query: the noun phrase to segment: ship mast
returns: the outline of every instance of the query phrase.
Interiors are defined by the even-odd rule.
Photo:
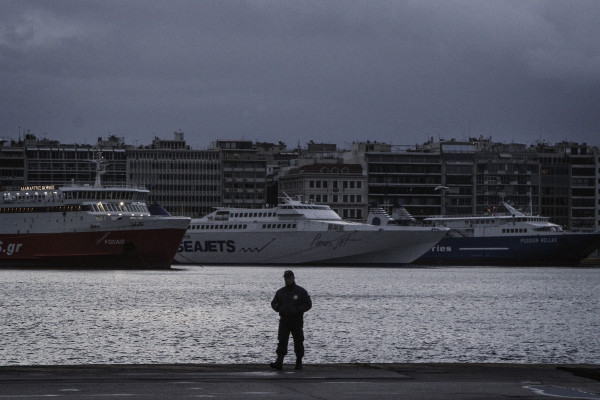
[[[94,187],[102,187],[101,181],[101,177],[105,172],[106,174],[106,162],[103,157],[102,153],[98,153],[98,158],[96,158],[92,160],[91,161],[96,164],[96,175],[95,180]]]

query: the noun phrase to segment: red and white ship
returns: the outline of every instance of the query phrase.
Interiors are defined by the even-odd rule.
[[[95,268],[118,269],[124,268],[151,269],[169,268],[190,222],[190,218],[165,215],[152,215],[145,202],[149,191],[143,188],[121,187],[106,187],[101,184],[102,160],[96,160],[97,168],[95,185],[45,186],[24,187],[17,191],[4,191],[0,200],[0,268]]]

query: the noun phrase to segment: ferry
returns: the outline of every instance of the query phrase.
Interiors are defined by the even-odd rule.
[[[190,218],[165,215],[153,215],[145,202],[150,191],[143,188],[123,187],[104,187],[101,182],[101,176],[104,172],[102,159],[96,161],[96,180],[94,184],[59,186],[52,185],[23,187],[15,191],[3,191],[0,200],[0,268],[56,268],[157,269],[170,268],[173,258],[190,222]]]
[[[550,222],[550,217],[536,216],[519,211],[506,202],[502,202],[506,213],[477,216],[458,217],[444,216],[424,218],[423,222],[433,227],[450,228],[449,233],[414,263],[420,264],[465,265],[506,265],[573,266],[580,265],[582,260],[600,246],[600,232],[579,233],[566,231],[562,226]]]
[[[383,228],[368,224],[344,220],[327,205],[307,204],[285,195],[277,207],[254,209],[220,207],[202,218],[193,219],[175,257],[176,262],[184,264],[269,265],[315,264],[320,265],[399,265],[411,263],[437,243],[449,229],[434,227],[405,227]]]

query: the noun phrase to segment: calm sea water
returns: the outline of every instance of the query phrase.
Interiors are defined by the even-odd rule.
[[[305,315],[306,363],[406,362],[600,363],[600,269],[572,268],[414,268],[403,269],[294,267],[297,283],[309,290],[314,308]],[[52,271],[0,270],[0,365],[94,364],[115,363],[265,363],[274,360],[278,316],[269,306],[275,290],[283,285],[283,267],[184,267],[168,271]],[[291,342],[289,361],[294,360]]]

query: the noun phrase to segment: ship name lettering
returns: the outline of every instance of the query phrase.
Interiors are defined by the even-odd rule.
[[[104,244],[110,245],[114,245],[123,244],[125,243],[125,239],[106,239],[105,241],[104,239]]]
[[[8,256],[18,253],[23,244],[21,243],[8,243],[5,245],[1,240],[0,242],[0,254],[5,254]]]
[[[434,252],[452,252],[452,247],[450,246],[441,246],[437,245],[433,247],[432,247],[431,251]]]
[[[523,244],[534,244],[539,243],[539,239],[537,238],[522,238],[521,240],[520,238],[520,243]]]
[[[558,242],[556,237],[549,237],[547,238],[541,238],[541,242],[544,243],[556,243]]]
[[[49,190],[55,190],[57,186],[53,185],[31,185],[29,186],[21,186],[20,190],[23,191],[33,191],[40,190],[38,191]]]
[[[316,247],[318,248],[323,247],[327,247],[335,250],[339,247],[345,247],[351,240],[352,233],[330,240],[321,240],[321,233],[318,233],[314,238],[311,243],[311,247]]]
[[[183,240],[178,248],[178,252],[234,252],[235,250],[235,241],[231,240],[195,241],[187,240]]]

